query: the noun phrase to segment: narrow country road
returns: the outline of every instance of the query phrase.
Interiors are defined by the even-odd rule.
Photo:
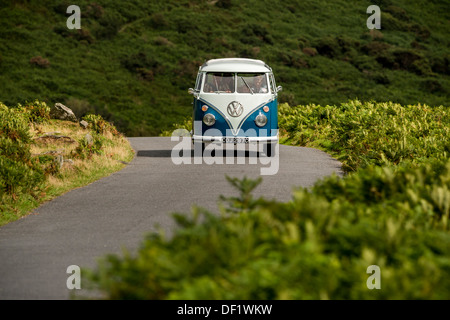
[[[234,164],[173,164],[170,151],[179,143],[164,137],[144,138],[128,138],[136,152],[134,160],[119,172],[84,187],[73,190],[39,207],[26,217],[0,228],[0,299],[69,299],[71,293],[66,284],[68,276],[67,268],[72,265],[90,268],[95,267],[99,258],[109,253],[121,253],[122,249],[134,250],[143,239],[144,235],[154,230],[157,225],[170,232],[174,228],[171,212],[189,213],[193,203],[217,213],[219,195],[236,195],[237,191],[230,186],[225,177],[260,177],[262,168],[270,166],[262,163],[264,159],[254,157],[255,152],[250,151],[244,156],[238,156],[233,160]],[[341,174],[340,164],[324,152],[309,148],[280,146],[277,173],[273,175],[262,175],[263,182],[255,191],[256,196],[262,195],[284,201],[290,200],[293,188],[300,186],[309,187],[319,179],[332,173]]]

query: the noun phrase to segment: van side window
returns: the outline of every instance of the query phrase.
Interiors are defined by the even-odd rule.
[[[235,92],[235,77],[234,73],[214,73],[208,72],[206,74],[205,83],[203,89],[204,92],[211,93],[230,93]]]
[[[267,77],[265,73],[237,73],[237,93],[268,93]]]

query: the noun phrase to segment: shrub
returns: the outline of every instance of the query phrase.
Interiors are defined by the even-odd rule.
[[[162,30],[160,29],[164,29],[170,25],[170,24],[166,17],[163,13],[159,12],[155,13],[153,13],[150,17],[148,23],[148,25],[152,28]]]
[[[89,141],[86,137],[78,140],[78,145],[71,153],[71,157],[78,159],[90,159],[95,154],[103,154],[102,148],[105,140],[103,136],[99,134],[95,133],[91,135],[93,141]]]
[[[49,60],[44,58],[40,56],[35,56],[30,59],[30,64],[35,65],[42,68],[46,68],[50,67],[50,63]]]
[[[307,55],[309,56],[313,56],[317,55],[318,52],[317,51],[315,48],[307,47],[306,47],[302,49],[302,52]]]
[[[37,162],[31,158],[30,146],[31,140],[31,135],[29,131],[29,121],[30,113],[25,112],[21,109],[13,109],[1,104],[0,109],[0,197],[4,194],[15,197],[20,193],[32,193],[38,188],[44,180],[44,175]]]
[[[153,43],[158,46],[165,46],[170,47],[174,46],[174,43],[170,41],[170,40],[166,38],[161,36],[158,36],[154,38]]]
[[[33,102],[26,102],[23,106],[20,104],[18,105],[18,109],[26,114],[31,122],[38,123],[42,123],[47,121],[50,120],[50,107],[44,102],[38,101],[40,100],[36,100]]]
[[[20,140],[14,140],[10,138],[6,137],[0,137],[0,154],[13,160],[22,162],[26,163],[30,163],[31,154],[30,147],[29,143],[24,142]]]
[[[174,134],[176,134],[176,130],[180,129],[183,131],[178,131],[185,133],[184,130],[191,131],[193,127],[192,120],[192,118],[190,117],[185,119],[184,119],[182,123],[180,124],[173,124],[171,129],[167,130],[161,132],[160,136],[171,136]]]
[[[130,55],[126,56],[121,59],[121,63],[125,68],[131,72],[138,72],[143,69],[150,70],[154,71],[156,73],[161,68],[161,64],[155,59],[153,57],[149,57],[146,53],[140,52],[138,54]]]
[[[105,10],[100,16],[98,20],[99,24],[100,24],[99,28],[95,32],[95,37],[98,39],[110,39],[116,36],[120,28],[125,22],[125,18],[115,11],[109,11]]]
[[[385,52],[392,46],[384,42],[378,41],[373,41],[366,44],[361,48],[363,52],[373,56],[379,56],[385,53]]]
[[[268,44],[270,45],[274,43],[274,40],[271,34],[271,30],[264,25],[253,23],[245,23],[239,32],[239,38],[242,43],[252,45]]]
[[[8,138],[15,142],[16,141],[21,141],[28,144],[31,140],[31,135],[29,131],[29,127],[27,115],[22,112],[18,109],[9,108],[3,105],[0,109],[0,138]]]
[[[48,175],[57,176],[60,172],[60,163],[58,163],[57,158],[57,157],[50,155],[49,155],[43,154],[45,155],[40,155],[36,158],[42,168],[43,172],[45,176],[50,176]]]
[[[86,15],[86,18],[100,19],[103,16],[104,12],[104,8],[100,5],[96,3],[92,3],[87,6],[87,7],[85,15]]]
[[[378,165],[395,165],[407,160],[415,164],[432,159],[445,159],[449,157],[450,143],[447,138],[450,134],[450,120],[449,107],[442,106],[433,108],[426,105],[412,105],[404,106],[390,102],[384,103],[367,102],[363,103],[356,100],[344,103],[339,106],[324,106],[312,105],[291,107],[285,104],[280,105],[279,123],[284,141],[296,145],[318,147],[336,156],[343,164],[344,171],[355,171],[359,168],[373,164]]]
[[[77,32],[71,33],[71,37],[72,37],[81,42],[83,42],[83,41],[88,44],[91,44],[95,42],[95,40],[93,36],[91,35],[90,31],[84,28],[83,29],[79,29],[75,31]]]
[[[100,115],[92,114],[88,114],[83,117],[83,120],[87,121],[90,125],[93,131],[98,134],[103,134],[107,132],[109,132],[113,134],[114,135],[119,135],[119,133],[113,124],[112,124],[107,121]]]
[[[14,198],[21,193],[28,193],[32,194],[38,190],[44,180],[44,175],[43,173],[34,161],[30,164],[12,159],[0,154],[0,199],[4,193]]]

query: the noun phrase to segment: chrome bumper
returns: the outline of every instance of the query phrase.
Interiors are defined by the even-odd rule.
[[[278,143],[279,139],[278,133],[277,136],[257,137],[244,137],[236,136],[238,137],[220,136],[208,136],[192,135],[192,138],[193,142],[206,142],[223,143],[223,138],[244,138],[248,139],[248,143],[261,143],[261,142],[274,144]]]

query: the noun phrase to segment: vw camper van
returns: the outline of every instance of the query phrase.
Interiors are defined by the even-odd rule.
[[[211,59],[199,67],[195,87],[189,89],[189,93],[193,95],[193,128],[191,135],[195,147],[205,148],[205,143],[213,142],[239,144],[258,143],[263,144],[263,149],[267,156],[273,156],[275,147],[278,142],[278,107],[277,96],[282,86],[276,87],[274,75],[271,68],[261,60],[238,58]]]

